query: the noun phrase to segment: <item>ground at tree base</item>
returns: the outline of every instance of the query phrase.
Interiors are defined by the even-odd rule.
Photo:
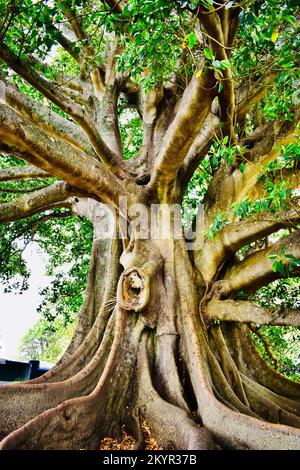
[[[136,446],[137,442],[135,438],[126,432],[125,428],[123,426],[122,431],[122,439],[121,441],[108,437],[101,440],[100,445],[100,450],[136,450]],[[152,450],[150,451],[159,450],[165,450],[161,447],[160,447],[155,439],[151,434],[146,422],[143,422],[142,429],[145,441],[145,450]]]

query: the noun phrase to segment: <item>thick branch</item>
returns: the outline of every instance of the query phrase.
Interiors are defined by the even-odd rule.
[[[23,61],[12,52],[6,45],[2,44],[0,50],[0,58],[18,74],[39,91],[47,98],[75,120],[83,129],[86,133],[95,151],[102,160],[107,166],[113,166],[115,162],[115,156],[102,139],[97,130],[94,124],[82,107],[75,103],[68,97],[60,92],[60,90],[56,83],[47,80],[32,69]]]
[[[80,192],[74,188],[63,182],[58,182],[43,189],[17,199],[11,202],[2,204],[0,206],[0,223],[5,223],[21,219],[52,208],[54,203],[60,202],[72,196],[81,194]]]
[[[300,311],[295,309],[291,309],[283,307],[269,308],[263,307],[253,302],[247,301],[224,300],[212,299],[207,305],[206,315],[209,320],[214,320],[229,321],[247,323],[254,323],[259,325],[268,324],[266,325],[300,326]]]
[[[93,151],[85,134],[80,127],[68,120],[63,118],[49,108],[45,108],[41,103],[31,99],[18,91],[15,87],[7,83],[0,81],[0,94],[2,103],[10,107],[23,116],[44,129],[49,135],[65,140],[86,152],[93,155]]]
[[[300,220],[300,204],[298,198],[291,201],[289,209],[277,214],[272,214],[268,212],[259,213],[245,220],[238,222],[234,222],[224,226],[213,240],[205,239],[204,245],[199,250],[194,253],[194,258],[196,267],[202,274],[203,278],[208,285],[211,282],[226,260],[244,246],[255,241],[263,238],[283,228],[292,227],[296,227]]]
[[[205,157],[211,145],[213,140],[216,136],[220,121],[218,117],[212,114],[209,114],[204,123],[200,132],[195,139],[186,156],[180,168],[179,173],[179,177],[182,182],[184,188],[185,188],[200,163]]]
[[[212,102],[216,94],[216,83],[212,71],[203,73],[199,79],[194,76],[184,93],[178,111],[163,140],[161,150],[156,160],[151,181],[151,185],[158,193],[160,197],[163,201],[172,189],[179,169],[183,161],[202,126],[205,119],[210,111]]]
[[[133,193],[136,188],[129,188],[128,184],[126,189],[122,182],[114,174],[109,171],[99,162],[78,149],[75,148],[66,142],[54,138],[50,139],[42,130],[33,125],[9,108],[0,104],[0,143],[19,149],[22,153],[22,158],[41,169],[52,174],[57,177],[64,180],[87,193],[93,194],[102,198],[103,202],[108,202],[118,205],[118,199],[121,194],[126,195],[129,190]]]
[[[284,249],[286,254],[291,255],[297,259],[300,259],[300,229],[285,238],[283,238],[271,246],[267,248],[254,253],[248,256],[242,261],[229,268],[226,272],[223,280],[215,284],[215,288],[222,297],[228,296],[240,290],[253,291],[279,278],[287,278],[299,275],[300,271],[299,266],[293,269],[289,262],[291,260],[280,253],[280,249]],[[282,272],[275,272],[273,268],[274,263],[274,259],[269,259],[267,255],[277,255],[276,261],[281,261],[282,268]]]
[[[0,182],[16,180],[22,179],[41,178],[50,178],[53,176],[48,173],[40,169],[34,167],[28,166],[18,166],[14,167],[10,167],[5,169],[0,169]]]
[[[216,60],[228,60],[231,51],[232,45],[239,22],[238,18],[239,14],[239,8],[232,8],[228,11],[224,7],[208,14],[199,10],[198,17],[208,34],[210,47],[214,54]],[[223,124],[222,130],[223,136],[228,135],[230,139],[234,137],[235,96],[234,85],[231,68],[229,67],[222,70],[222,76],[218,79],[223,88],[219,94],[219,99],[221,115],[221,120]]]

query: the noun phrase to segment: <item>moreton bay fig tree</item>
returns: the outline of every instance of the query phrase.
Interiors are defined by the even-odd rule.
[[[0,220],[9,231],[15,222],[28,218],[35,227],[42,221],[78,216],[90,220],[95,230],[84,304],[71,343],[58,363],[46,374],[28,382],[0,386],[0,449],[96,449],[104,436],[120,437],[122,426],[136,438],[137,448],[144,448],[142,425],[145,421],[159,445],[165,449],[300,449],[300,383],[287,379],[264,361],[252,341],[251,325],[300,325],[300,314],[296,309],[262,306],[254,301],[257,290],[277,279],[297,277],[300,273],[299,145],[299,99],[296,55],[299,44],[296,1],[130,0],[0,0],[0,111],[1,191]],[[187,211],[193,220],[188,228]]]

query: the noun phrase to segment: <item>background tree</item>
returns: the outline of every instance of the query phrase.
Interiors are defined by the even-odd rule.
[[[3,21],[1,25],[0,148],[4,156],[0,177],[3,202],[0,208],[0,221],[3,225],[3,252],[10,274],[27,274],[18,245],[11,249],[21,230],[30,235],[54,230],[57,257],[61,258],[60,230],[64,232],[69,216],[89,218],[95,232],[85,299],[71,343],[57,365],[42,377],[26,383],[0,387],[2,448],[96,448],[102,436],[120,436],[122,424],[137,438],[137,447],[144,447],[141,423],[144,419],[161,447],[190,449],[229,448],[250,449],[299,448],[300,385],[271,368],[253,345],[252,335],[261,335],[256,325],[300,325],[298,308],[258,303],[254,293],[274,280],[299,277],[299,188],[298,105],[296,54],[299,40],[294,2],[169,1],[69,1],[37,2],[25,1],[0,3]],[[184,235],[173,237],[172,220],[165,219],[165,207],[180,203],[185,210],[183,222],[187,224],[187,204],[191,195],[203,203],[203,222],[196,225],[196,249],[188,251]],[[138,227],[132,223],[130,240],[123,236],[124,219],[131,223],[136,216],[130,211],[137,202],[148,208],[149,221],[168,232],[168,238],[152,237],[147,223],[148,237],[140,238]],[[102,238],[106,226],[124,237]],[[101,203],[109,203],[117,213],[116,221]],[[119,198],[127,196],[128,211],[119,205]],[[151,204],[158,204],[158,212],[151,212]],[[21,192],[25,193],[16,199],[11,196]]]
[[[21,359],[26,361],[34,359],[44,361],[51,363],[55,363],[60,357],[62,353],[67,347],[72,337],[74,331],[74,327],[73,323],[69,323],[68,327],[65,326],[60,317],[56,317],[54,321],[50,323],[44,318],[41,318],[26,334],[21,341],[20,347]]]

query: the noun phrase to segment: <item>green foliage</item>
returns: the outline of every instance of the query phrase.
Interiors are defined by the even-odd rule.
[[[133,157],[137,155],[140,150],[142,146],[143,131],[142,126],[142,122],[138,113],[128,109],[123,109],[120,113],[119,120],[119,124],[124,156],[126,160]]]
[[[283,247],[279,249],[279,254],[274,254],[268,255],[268,259],[275,260],[276,260],[273,265],[273,270],[281,275],[286,276],[292,276],[293,273],[295,269],[296,268],[300,266],[300,260],[299,260],[292,254],[286,253],[286,249],[287,248]]]
[[[28,288],[28,282],[30,271],[23,258],[23,252],[30,242],[35,241],[48,256],[47,274],[52,278],[50,285],[41,292],[43,298],[39,311],[51,322],[59,315],[64,318],[66,324],[78,313],[82,304],[91,249],[92,239],[92,227],[89,221],[79,219],[75,217],[53,219],[43,222],[43,212],[21,220],[6,224],[0,224],[0,279],[5,292],[17,292],[21,293]],[[8,202],[16,197],[15,193],[1,192],[1,188],[29,192],[44,184],[49,184],[49,180],[29,180],[25,182],[19,181],[0,184],[0,196],[3,202]],[[3,155],[0,160],[0,167],[5,168],[24,164],[21,160],[14,157]],[[64,209],[57,209],[56,213],[63,213]]]
[[[251,335],[260,353],[266,361],[271,367],[274,367],[274,361],[266,351],[264,344],[264,342],[267,342],[278,365],[277,367],[275,366],[279,372],[291,379],[300,382],[300,369],[299,350],[300,334],[299,329],[292,327],[269,326],[264,325],[259,328],[259,332],[263,339],[259,338],[255,333]]]
[[[277,67],[281,67],[284,71],[294,69],[297,58],[297,52],[299,45],[299,38],[297,34],[298,26],[295,16],[295,4],[294,0],[282,2],[275,0],[268,0],[268,1],[249,3],[249,6],[241,12],[240,19],[241,26],[238,33],[240,40],[240,46],[234,50],[233,55],[234,72],[237,77],[241,78],[251,75],[260,75]],[[261,60],[268,57],[270,61]]]
[[[34,359],[52,363],[56,363],[67,347],[74,331],[75,323],[73,322],[66,327],[61,317],[56,317],[55,322],[50,324],[46,319],[42,317],[33,327],[29,329],[25,336],[22,338],[19,349],[20,353],[20,360],[34,360]]]
[[[47,268],[47,274],[53,277],[50,285],[41,291],[43,300],[39,308],[39,310],[49,323],[53,322],[58,315],[63,318],[65,324],[71,321],[79,312],[83,302],[92,243],[92,227],[90,222],[85,219],[80,221],[76,217],[65,219],[57,219],[48,223],[40,225],[37,233],[36,240],[44,251],[49,255],[49,260]]]
[[[208,238],[211,240],[218,234],[219,230],[223,228],[225,223],[229,222],[229,220],[224,211],[216,216],[207,233]]]
[[[274,363],[266,351],[262,340],[267,341],[274,357],[278,362],[278,370],[283,374],[293,380],[300,381],[300,358],[299,353],[300,333],[300,329],[295,327],[272,326],[264,325],[259,328],[259,332],[262,337],[261,339],[253,333],[252,337],[259,351],[270,366],[274,367]],[[277,280],[267,286],[262,288],[254,295],[254,299],[259,302],[260,305],[268,307],[285,307],[293,309],[300,309],[300,278],[292,278]]]

